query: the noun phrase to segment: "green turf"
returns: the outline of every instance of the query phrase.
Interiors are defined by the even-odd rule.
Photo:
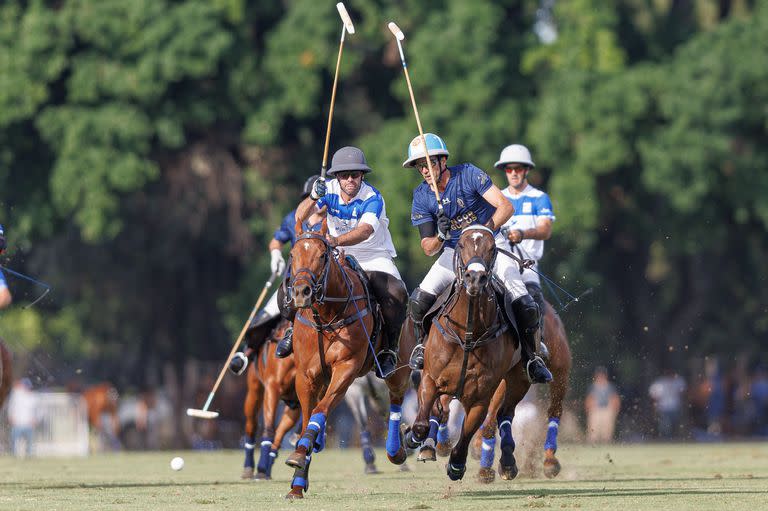
[[[380,475],[364,476],[359,450],[329,450],[316,455],[312,467],[310,492],[302,502],[285,501],[291,472],[283,463],[286,452],[281,453],[271,482],[240,481],[242,454],[237,451],[137,453],[93,456],[85,459],[18,460],[8,457],[0,458],[0,510],[60,511],[152,509],[187,510],[194,509],[260,511],[305,509],[315,511],[345,509],[386,510],[442,510],[475,509],[491,511],[508,509],[653,510],[768,510],[768,443],[734,444],[645,445],[590,447],[564,445],[558,453],[564,470],[556,479],[521,477],[513,481],[497,481],[487,486],[474,481],[478,463],[471,459],[463,482],[450,482],[444,472],[445,459],[426,464],[408,460],[413,472],[401,472],[386,461],[383,452],[377,452]],[[187,463],[181,472],[173,472],[168,465],[174,455],[182,455]]]

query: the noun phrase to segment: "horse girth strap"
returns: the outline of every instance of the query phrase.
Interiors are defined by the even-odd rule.
[[[338,321],[332,321],[328,323],[322,323],[318,313],[313,309],[314,322],[306,318],[300,313],[296,314],[296,319],[302,323],[313,328],[314,329],[319,332],[326,331],[334,331],[344,327],[364,317],[368,314],[368,307],[359,310],[354,314]]]

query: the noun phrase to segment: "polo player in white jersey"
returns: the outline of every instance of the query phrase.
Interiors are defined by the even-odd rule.
[[[389,223],[383,198],[377,189],[364,182],[364,175],[372,171],[366,161],[363,151],[355,147],[343,147],[335,153],[328,174],[334,178],[326,182],[322,179],[317,180],[309,197],[298,206],[296,215],[297,221],[303,221],[313,213],[319,212],[323,207],[327,207],[328,243],[334,247],[343,247],[344,253],[353,256],[368,276],[370,289],[380,306],[384,320],[383,331],[385,346],[377,355],[383,378],[387,377],[396,369],[398,338],[405,317],[408,298],[407,289],[393,260],[396,254],[388,227]],[[284,339],[278,346],[282,354],[286,352],[292,340]]]

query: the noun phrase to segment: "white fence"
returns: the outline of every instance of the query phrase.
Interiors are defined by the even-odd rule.
[[[89,452],[89,430],[86,404],[83,398],[78,394],[47,392],[40,392],[39,397],[39,420],[33,444],[33,455],[38,457],[59,456],[87,456]]]

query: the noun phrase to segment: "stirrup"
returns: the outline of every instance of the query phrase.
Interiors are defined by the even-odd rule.
[[[549,383],[552,379],[552,375],[544,363],[540,356],[535,356],[527,362],[526,367],[526,375],[530,383]],[[532,364],[536,367],[543,369],[545,373],[541,375],[535,376],[531,374]]]
[[[243,352],[237,352],[230,361],[229,366],[229,370],[236,375],[240,375],[244,373],[247,368],[248,364],[248,359]]]
[[[413,349],[409,359],[409,367],[414,370],[422,370],[424,362],[424,347],[422,343],[418,343]]]
[[[376,357],[377,362],[375,369],[376,375],[380,378],[385,379],[392,375],[397,369],[397,354],[395,351],[388,349],[380,350]],[[388,365],[386,361],[392,362]]]

